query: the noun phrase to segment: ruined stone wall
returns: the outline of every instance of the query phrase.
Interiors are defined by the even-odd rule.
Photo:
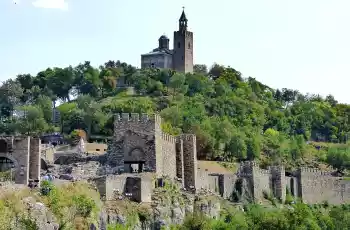
[[[286,177],[288,176],[285,177],[286,181],[286,186],[289,191],[291,196],[298,197],[300,197],[300,194],[297,192],[299,191],[298,184],[298,178],[296,177]]]
[[[254,171],[255,163],[250,161],[245,161],[247,162],[241,162],[240,167],[238,170],[238,176],[239,178],[244,180],[246,189],[246,195],[249,196],[250,199],[254,199],[255,197],[256,188],[255,184]]]
[[[162,165],[162,160],[161,139],[161,131],[160,127],[161,123],[161,119],[159,115],[149,116],[146,114],[125,113],[121,114],[117,114],[115,118],[114,127],[114,140],[109,144],[107,152],[109,164],[122,170],[124,169],[124,161],[129,160],[145,160],[144,168],[148,171],[152,171],[161,174],[163,168]],[[133,153],[135,149],[138,149],[138,153],[142,159],[138,158],[133,158]]]
[[[55,157],[55,148],[53,146],[49,147],[47,147],[44,145],[42,145],[41,150],[41,158],[43,158],[47,163],[52,164],[54,163]]]
[[[9,154],[9,159],[13,158],[17,161],[17,165],[15,169],[15,183],[18,184],[23,184],[27,185],[28,184],[29,174],[29,162],[30,142],[30,138],[28,137],[13,137],[12,141],[13,145],[13,152]]]
[[[169,176],[172,180],[173,179],[175,178],[177,173],[175,172],[177,171],[176,166],[176,139],[174,136],[164,133],[162,133],[161,138],[162,136],[161,147],[162,147],[163,175]]]
[[[239,177],[244,178],[244,180],[246,184],[246,190],[247,196],[249,193],[250,199],[254,199],[256,201],[260,201],[264,198],[264,194],[265,192],[269,194],[272,192],[270,185],[271,178],[271,174],[269,170],[260,169],[257,163],[252,161],[247,161],[241,163],[239,171]]]
[[[29,166],[29,179],[36,180],[40,180],[41,160],[41,141],[39,138],[35,138],[31,137],[30,140],[30,147]]]
[[[222,194],[221,194],[224,199],[231,199],[234,191],[235,191],[235,184],[237,180],[237,175],[235,174],[225,174],[219,177],[220,181],[219,180],[220,188],[221,192],[222,190]]]
[[[163,160],[162,141],[162,135],[161,126],[162,120],[160,115],[156,114],[155,116],[154,114],[154,123],[155,129],[154,127],[155,143],[155,147],[156,165],[156,169],[155,171],[158,177],[162,176],[163,174],[164,165],[163,164]]]
[[[126,177],[125,189],[124,194],[128,196],[130,200],[134,201],[135,202],[140,202],[142,201],[141,196],[142,191],[141,184],[141,178],[139,177]]]
[[[107,182],[106,184],[107,178],[106,176],[101,176],[97,178],[92,179],[94,180],[93,181],[97,189],[98,190],[101,197],[102,198],[106,198],[106,194],[107,188],[106,189]]]
[[[106,176],[105,187],[105,199],[108,200],[113,200],[116,193],[118,192],[122,194],[124,194],[127,176],[128,175],[124,174],[120,175],[110,175]],[[103,189],[102,185],[101,188]]]
[[[343,180],[340,182],[341,192],[340,190],[340,195],[342,199],[340,200],[343,200],[345,204],[346,203],[350,203],[350,181],[348,180]]]
[[[196,181],[197,189],[204,189],[209,190],[214,193],[218,193],[219,195],[219,186],[220,188],[219,181],[219,174],[212,173],[205,169],[202,169],[198,168],[197,173],[197,177]]]
[[[197,163],[197,159],[196,140],[196,136],[192,134],[184,134],[180,136],[183,141],[183,146],[184,166],[184,184],[186,189],[190,189],[192,186],[196,188],[198,187],[196,182],[197,176],[197,167],[198,169]]]
[[[347,187],[350,185],[341,178],[337,177],[332,177],[331,172],[310,168],[302,168],[298,170],[299,175],[300,193],[302,200],[307,203],[322,203],[327,200],[331,204],[340,204],[350,202],[349,196],[350,192],[349,187]]]
[[[152,176],[151,174],[123,174],[119,175],[109,175],[105,176],[95,179],[95,183],[100,192],[101,196],[104,195],[106,200],[112,200],[117,198],[116,195],[126,196],[127,194],[131,194],[130,198],[134,201],[139,202],[151,202],[151,197],[152,191],[154,187]]]
[[[260,200],[264,199],[264,193],[266,193],[266,195],[270,195],[272,193],[270,185],[271,177],[270,171],[268,170],[261,169],[257,166],[254,166],[253,168],[254,192],[254,196],[255,200],[262,201]]]
[[[285,174],[285,170],[283,166],[272,166],[269,168],[271,175],[271,182],[270,180],[271,185],[270,186],[272,190],[274,196],[282,201],[284,201],[286,196],[286,190],[287,184]]]
[[[143,175],[141,178],[141,193],[140,202],[151,202],[152,200],[152,192],[155,187],[152,177],[151,177],[148,175]]]
[[[183,147],[183,141],[181,138],[177,137],[176,146],[176,176],[181,179],[182,185],[183,187],[184,185],[184,164]]]

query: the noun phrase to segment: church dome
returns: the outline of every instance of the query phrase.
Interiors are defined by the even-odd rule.
[[[163,36],[160,36],[159,40],[169,40],[169,38],[165,35],[161,35]]]
[[[159,43],[159,47],[157,47],[161,50],[165,49],[168,50],[169,48],[169,40],[167,36],[165,35],[163,35],[158,39]]]

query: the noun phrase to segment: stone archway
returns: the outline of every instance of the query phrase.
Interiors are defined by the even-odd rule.
[[[14,158],[13,157],[3,153],[0,153],[0,181],[15,181],[16,174],[18,170],[18,161]]]
[[[139,173],[143,172],[144,168],[144,165],[146,161],[145,153],[143,151],[140,147],[137,147],[133,149],[126,155],[128,156],[126,160],[124,162],[125,171],[133,173]]]
[[[13,160],[10,159],[6,157],[0,157],[0,172],[5,172],[15,167]]]
[[[143,150],[139,147],[137,147],[133,149],[128,153],[128,155],[132,160],[133,161],[145,161],[145,154]]]

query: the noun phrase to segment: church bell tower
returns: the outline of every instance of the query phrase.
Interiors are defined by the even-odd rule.
[[[178,31],[175,31],[174,33],[173,60],[173,68],[175,71],[187,73],[192,73],[193,71],[193,33],[187,30],[188,28],[187,24],[188,22],[186,15],[183,8],[183,10],[179,20],[179,27]]]

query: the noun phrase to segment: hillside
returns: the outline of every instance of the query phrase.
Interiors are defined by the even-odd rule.
[[[249,159],[261,160],[261,165],[282,162],[289,168],[297,165],[310,164],[320,167],[319,163],[327,163],[341,170],[350,169],[350,151],[347,143],[350,126],[350,105],[340,104],[330,95],[325,98],[315,95],[304,95],[292,89],[275,90],[250,77],[246,79],[235,69],[214,64],[208,72],[204,65],[197,65],[194,74],[182,74],[167,70],[147,69],[141,70],[122,62],[109,61],[98,68],[92,67],[88,61],[75,67],[57,68],[49,68],[40,72],[35,76],[24,74],[19,75],[13,80],[7,80],[0,88],[0,133],[12,134],[17,133],[32,135],[61,130],[67,136],[77,129],[84,129],[89,136],[95,135],[112,136],[113,114],[121,112],[150,113],[159,112],[164,120],[163,131],[172,134],[178,134],[182,132],[197,134],[198,157],[203,160],[218,160],[233,161]],[[61,121],[54,123],[52,119],[52,101],[64,102],[58,107],[61,115]],[[26,116],[12,116],[14,111],[21,112]],[[72,95],[76,96],[76,100],[71,100]],[[134,94],[130,88],[134,88]]]

